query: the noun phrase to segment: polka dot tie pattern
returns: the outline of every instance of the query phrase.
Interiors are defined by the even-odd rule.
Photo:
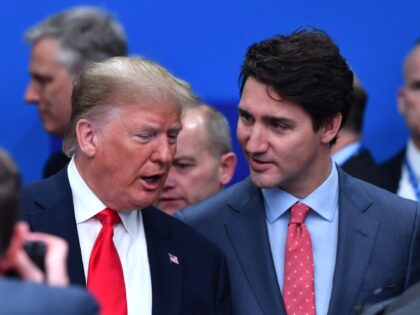
[[[291,213],[288,226],[285,254],[284,281],[283,297],[287,315],[316,315],[315,307],[314,284],[313,262],[312,245],[309,232],[304,222],[310,210],[308,206],[298,202],[291,207]]]
[[[127,315],[127,306],[125,285],[123,272],[121,262],[117,251],[113,241],[114,225],[122,221],[116,212],[107,208],[96,215],[96,217],[102,224],[102,228],[97,238],[93,247],[89,263],[87,284],[88,290],[92,293],[99,303],[101,315]]]

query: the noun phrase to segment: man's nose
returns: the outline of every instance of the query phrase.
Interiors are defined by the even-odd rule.
[[[36,87],[36,85],[33,80],[31,80],[28,85],[25,92],[24,99],[25,103],[30,104],[38,104],[40,99],[40,95],[39,88]]]

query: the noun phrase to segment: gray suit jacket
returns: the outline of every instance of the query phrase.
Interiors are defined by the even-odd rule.
[[[15,315],[93,315],[98,314],[98,306],[90,295],[83,288],[73,287],[62,288],[54,287],[4,278],[0,278],[0,314]]]
[[[339,169],[339,212],[340,210],[337,254],[333,282],[333,288],[330,301],[328,315],[342,315],[351,314],[354,307],[372,298],[380,300],[400,294],[405,288],[419,280],[420,244],[419,207],[417,203],[403,199],[372,185],[356,179]],[[234,315],[273,315],[286,314],[276,275],[268,239],[264,203],[261,191],[248,178],[200,204],[187,208],[176,215],[222,248],[227,258],[230,277],[233,311]],[[372,292],[381,287],[381,294],[376,295]]]

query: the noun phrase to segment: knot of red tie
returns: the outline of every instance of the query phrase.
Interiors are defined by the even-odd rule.
[[[96,214],[96,218],[103,224],[101,225],[108,224],[113,225],[121,222],[121,220],[119,216],[116,211],[107,208],[100,212],[101,213]]]
[[[289,220],[289,224],[303,224],[310,210],[310,208],[306,205],[302,203],[298,202],[292,206],[290,211],[291,211],[290,219]]]

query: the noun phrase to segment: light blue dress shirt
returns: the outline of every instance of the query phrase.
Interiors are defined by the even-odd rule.
[[[338,205],[338,197],[339,193],[338,176],[336,165],[332,161],[332,169],[329,176],[322,185],[305,198],[301,200],[290,194],[278,188],[262,189],[265,204],[268,234],[278,282],[283,293],[285,244],[286,243],[288,223],[290,214],[289,208],[298,201],[301,201],[312,209],[309,213],[305,221],[311,236],[313,250],[314,266],[315,303],[317,315],[326,315],[328,311],[332,288],[336,258],[338,231],[338,220],[339,216]]]
[[[332,156],[333,159],[337,165],[342,166],[348,160],[352,157],[359,153],[362,148],[361,142],[357,141],[350,144],[349,144],[338,151],[333,155]]]

